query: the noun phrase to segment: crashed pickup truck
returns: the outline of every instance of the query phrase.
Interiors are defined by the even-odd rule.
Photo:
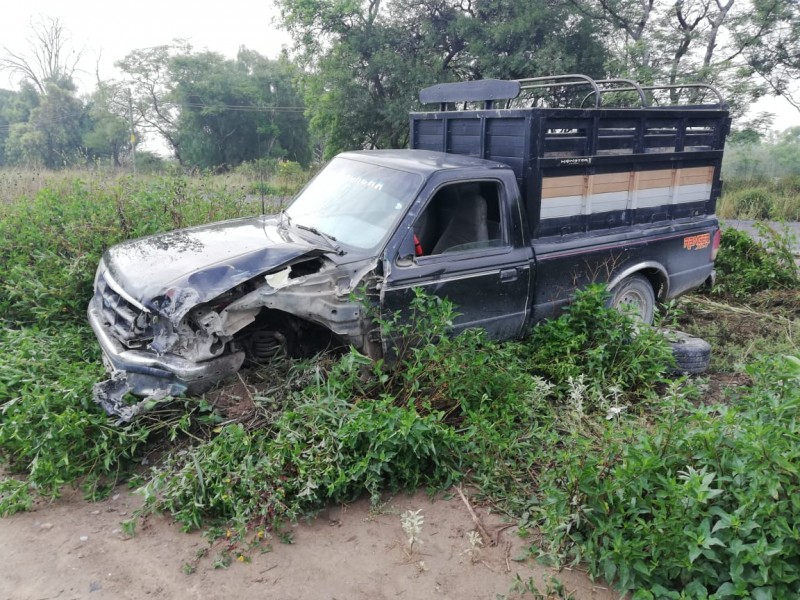
[[[108,412],[130,420],[146,401],[186,392],[200,393],[239,370],[246,361],[268,361],[279,354],[308,353],[334,345],[353,346],[375,359],[389,351],[390,345],[353,292],[360,289],[381,315],[406,309],[417,287],[455,302],[460,313],[454,328],[481,327],[494,339],[519,338],[533,323],[557,313],[578,287],[591,282],[607,282],[612,306],[631,305],[645,322],[652,320],[656,304],[713,281],[713,262],[719,242],[719,224],[714,215],[724,142],[730,123],[726,105],[715,89],[701,85],[662,88],[644,87],[626,80],[596,81],[582,75],[508,81],[493,80],[436,85],[421,92],[421,103],[438,105],[435,110],[410,114],[410,149],[348,152],[335,157],[281,213],[226,221],[125,242],[106,251],[97,271],[88,317],[102,349],[111,378],[95,386],[95,398]],[[578,92],[578,106],[550,106]],[[673,100],[687,90],[691,103],[659,103],[664,97]],[[146,399],[135,406],[122,400],[128,392]]]

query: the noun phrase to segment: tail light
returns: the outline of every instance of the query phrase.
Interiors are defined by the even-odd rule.
[[[711,258],[712,263],[716,258],[721,242],[721,229],[717,229],[714,234],[713,238]]]

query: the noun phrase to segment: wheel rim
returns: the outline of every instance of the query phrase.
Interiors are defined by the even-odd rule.
[[[644,322],[648,303],[644,295],[636,289],[628,289],[618,297],[616,304],[616,308],[620,309],[624,312],[629,312]]]

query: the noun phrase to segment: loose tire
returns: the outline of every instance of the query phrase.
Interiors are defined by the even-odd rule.
[[[671,330],[661,330],[661,332],[667,339],[670,344],[676,364],[675,370],[680,373],[693,374],[699,374],[705,372],[709,367],[711,352],[711,347],[709,343],[700,338],[692,336],[683,332]]]
[[[633,315],[646,324],[652,324],[654,316],[656,303],[654,291],[650,282],[643,275],[632,275],[625,278],[611,290],[608,302],[608,306]]]

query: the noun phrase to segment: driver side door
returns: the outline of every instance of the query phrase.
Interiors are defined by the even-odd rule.
[[[519,231],[512,226],[513,216],[505,185],[499,180],[489,178],[440,184],[427,192],[428,200],[417,214],[409,215],[400,228],[394,250],[387,253],[381,307],[383,315],[407,311],[417,288],[453,302],[459,315],[454,322],[454,334],[471,327],[482,327],[494,339],[508,339],[520,336],[526,321],[531,278],[531,250],[518,243]]]

